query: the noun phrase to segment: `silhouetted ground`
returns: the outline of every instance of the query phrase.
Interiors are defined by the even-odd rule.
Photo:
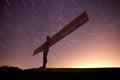
[[[120,68],[47,68],[45,69],[41,68],[37,69],[39,68],[29,69],[23,70],[16,67],[1,67],[0,70],[0,80],[110,80],[108,79],[113,80],[120,80]]]
[[[22,71],[23,70],[17,67],[7,66],[1,66],[0,68],[0,72],[12,72],[16,71],[14,72],[18,71]]]

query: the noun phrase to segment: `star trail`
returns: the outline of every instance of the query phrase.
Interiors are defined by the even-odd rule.
[[[89,20],[86,24],[81,27],[63,39],[50,48],[50,51],[48,55],[48,62],[47,67],[54,67],[58,68],[65,67],[83,68],[92,67],[120,67],[120,62],[119,64],[120,58],[120,16],[119,18],[120,10],[120,1],[118,0],[1,0],[0,3],[0,66],[4,65],[8,65],[17,66],[24,69],[26,68],[30,68],[39,67],[42,65],[42,52],[38,55],[34,56],[32,56],[34,50],[42,44],[46,39],[46,35],[52,36],[60,30],[66,25],[70,22],[76,17],[86,10],[88,12]]]

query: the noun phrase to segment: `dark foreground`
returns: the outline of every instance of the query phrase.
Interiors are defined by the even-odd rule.
[[[0,80],[110,80],[108,79],[113,80],[120,80],[120,68],[55,68],[37,69],[38,68],[34,69],[30,69],[24,70],[18,69],[14,70],[16,69],[7,69],[4,68],[0,69]]]

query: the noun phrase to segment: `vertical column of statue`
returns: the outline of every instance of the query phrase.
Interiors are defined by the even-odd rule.
[[[47,42],[46,40],[46,46],[44,47],[43,56],[43,64],[42,68],[46,68],[47,61],[47,57],[49,50],[49,41],[50,37],[48,35],[46,38]]]

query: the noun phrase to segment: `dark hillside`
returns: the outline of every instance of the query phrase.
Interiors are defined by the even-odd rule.
[[[29,69],[23,70],[16,67],[1,67],[0,70],[0,80],[110,80],[108,79],[116,80],[120,80],[120,68],[49,68],[43,69],[44,68],[37,69],[39,68]]]

